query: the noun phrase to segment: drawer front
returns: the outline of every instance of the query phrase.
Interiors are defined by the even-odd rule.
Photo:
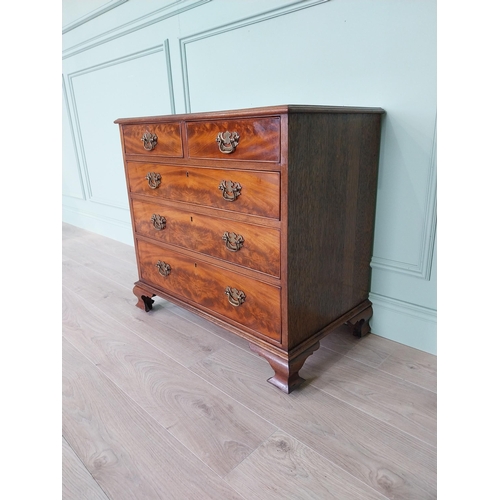
[[[276,162],[280,162],[280,118],[275,117],[271,118],[187,122],[188,152],[189,157],[194,158],[229,160],[246,160]]]
[[[129,186],[132,193],[161,197],[167,199],[249,214],[279,219],[280,213],[280,172],[268,172],[225,169],[215,169],[185,166],[170,166],[155,164],[127,162],[127,173],[129,181]]]
[[[164,249],[138,239],[137,244],[140,266],[139,272],[141,280],[180,298],[187,299],[250,329],[276,341],[281,341],[281,323],[280,288],[244,277],[237,274],[193,259],[180,253]]]
[[[183,157],[181,133],[181,126],[179,122],[171,122],[173,123],[156,124],[124,125],[122,129],[123,133],[125,153],[129,155],[150,155],[154,156],[159,155],[174,157]]]
[[[249,224],[221,218],[212,217],[170,207],[133,200],[133,216],[136,232],[141,235],[156,239],[163,242],[186,248],[274,276],[279,277],[280,273],[280,232],[276,229]]]

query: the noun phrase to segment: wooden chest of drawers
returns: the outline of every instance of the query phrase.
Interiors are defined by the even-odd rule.
[[[382,109],[308,106],[277,106],[233,111],[119,119],[123,152],[139,274],[134,290],[140,308],[149,312],[157,295],[201,315],[249,341],[251,348],[269,362],[276,374],[269,381],[288,394],[303,381],[298,372],[308,356],[318,348],[320,339],[342,324],[348,323],[356,336],[368,333],[372,307],[368,299],[377,179]]]

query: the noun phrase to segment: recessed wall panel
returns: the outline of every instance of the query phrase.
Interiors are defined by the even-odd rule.
[[[73,95],[75,104],[82,157],[91,200],[97,202],[128,209],[126,184],[124,175],[118,126],[113,123],[115,119],[122,117],[155,115],[171,113],[168,80],[163,50],[155,50],[130,58],[126,58],[80,72],[72,76]]]

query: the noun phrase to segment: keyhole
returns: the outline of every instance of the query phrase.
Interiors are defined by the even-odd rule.
[[[196,264],[195,262],[194,267],[197,267],[197,263]]]
[[[189,172],[186,172],[186,177],[189,177]]]
[[[191,222],[193,222],[193,217],[190,217]]]

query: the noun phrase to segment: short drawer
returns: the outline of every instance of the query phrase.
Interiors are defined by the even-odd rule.
[[[155,286],[176,297],[187,300],[247,328],[276,341],[281,341],[281,288],[254,280],[206,263],[197,261],[181,253],[170,251],[138,239],[137,248],[139,259],[139,278],[146,283]]]
[[[156,124],[124,125],[122,129],[125,153],[128,155],[144,155],[178,157],[183,157],[181,133],[181,126],[180,122],[168,122],[170,123]]]
[[[275,162],[280,162],[280,118],[275,117],[262,118],[230,120],[186,122],[189,158],[198,158],[226,160],[245,160]]]
[[[280,230],[216,217],[212,217],[188,211],[141,201],[133,200],[133,216],[135,229],[138,234],[170,244],[179,246],[277,277],[280,277]]]
[[[127,162],[127,172],[130,191],[133,193],[160,197],[165,199],[184,202],[216,208],[278,219],[280,215],[280,172],[269,172],[227,169],[216,169],[186,166],[169,166],[165,165],[131,162]]]

